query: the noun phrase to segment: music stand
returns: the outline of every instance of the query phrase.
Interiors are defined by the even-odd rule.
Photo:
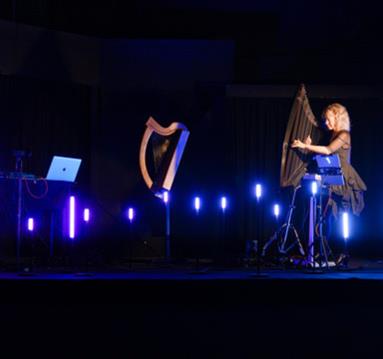
[[[28,156],[28,158],[31,154],[25,151],[17,150],[13,152],[16,159],[16,163],[15,167],[17,183],[17,222],[16,255],[17,271],[21,270],[20,269],[20,259],[21,237],[21,231],[22,209],[22,190],[23,168],[23,158]]]

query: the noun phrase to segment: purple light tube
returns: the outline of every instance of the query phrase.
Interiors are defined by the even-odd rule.
[[[34,229],[34,219],[32,218],[28,218],[27,227],[28,231],[32,232]]]
[[[134,210],[133,208],[129,208],[128,211],[128,218],[130,222],[131,223],[132,223],[134,216]]]
[[[69,237],[72,239],[76,238],[75,237],[75,198],[74,196],[70,196],[70,200],[69,217]]]
[[[89,208],[85,208],[83,214],[83,219],[85,222],[89,222],[90,218],[90,212]]]

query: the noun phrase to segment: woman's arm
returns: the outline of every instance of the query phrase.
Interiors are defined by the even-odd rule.
[[[347,145],[351,144],[350,143],[350,136],[348,132],[342,132],[327,146],[325,146],[313,145],[307,141],[303,142],[299,140],[294,140],[294,141],[291,146],[293,148],[298,148],[305,149],[312,152],[320,154],[327,155],[331,154],[335,152],[341,147],[346,144]]]
[[[314,152],[319,154],[328,155],[332,153],[330,150],[329,146],[322,146],[307,144],[299,140],[294,140],[294,141],[291,146],[293,148],[297,148],[306,149],[309,151]]]

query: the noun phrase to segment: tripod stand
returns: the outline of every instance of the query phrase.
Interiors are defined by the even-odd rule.
[[[265,256],[268,249],[274,242],[277,242],[277,246],[279,254],[286,256],[295,246],[298,246],[300,254],[305,257],[305,252],[300,239],[297,231],[292,223],[293,212],[295,208],[295,204],[296,194],[301,185],[299,185],[294,188],[294,190],[292,198],[286,218],[286,220],[279,229],[278,228],[262,248],[262,256]],[[289,241],[289,234],[291,231],[294,237],[292,241]]]

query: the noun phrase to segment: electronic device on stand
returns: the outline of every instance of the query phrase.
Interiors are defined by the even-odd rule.
[[[323,205],[323,196],[329,193],[329,187],[336,185],[340,186],[344,184],[344,178],[342,172],[339,155],[334,154],[330,155],[317,155],[313,157],[316,163],[316,173],[306,173],[302,180],[305,181],[310,181],[312,186],[311,190],[310,203],[309,227],[308,246],[306,261],[306,267],[315,271],[319,271],[326,267],[327,271],[331,266],[335,266],[335,260],[331,261],[333,254],[329,245],[323,228],[325,220]]]
[[[82,159],[54,156],[47,175],[45,178],[24,172],[24,160],[32,156],[30,151],[16,150],[12,153],[15,158],[15,171],[0,171],[0,179],[4,181],[2,188],[4,192],[4,197],[2,199],[6,205],[6,212],[9,213],[10,227],[8,233],[7,218],[4,219],[6,226],[5,232],[9,238],[14,238],[14,226],[16,229],[16,244],[15,249],[16,269],[20,275],[31,275],[33,264],[23,264],[21,260],[23,240],[28,238],[29,240],[24,243],[34,246],[35,236],[32,236],[33,228],[30,228],[29,220],[33,221],[33,217],[28,219],[28,237],[24,225],[25,214],[32,208],[34,213],[49,210],[50,214],[49,247],[49,257],[53,257],[53,238],[57,232],[54,227],[57,225],[53,211],[59,206],[56,199],[63,197],[66,192],[67,186],[71,185],[75,180]],[[42,186],[42,191],[38,193],[34,193],[31,189],[37,186]],[[51,196],[47,196],[48,192],[48,180],[50,182],[49,191]],[[40,220],[40,234],[42,229]],[[14,253],[12,249],[12,258]],[[55,200],[51,199],[55,196]],[[34,227],[34,223],[30,226]]]

